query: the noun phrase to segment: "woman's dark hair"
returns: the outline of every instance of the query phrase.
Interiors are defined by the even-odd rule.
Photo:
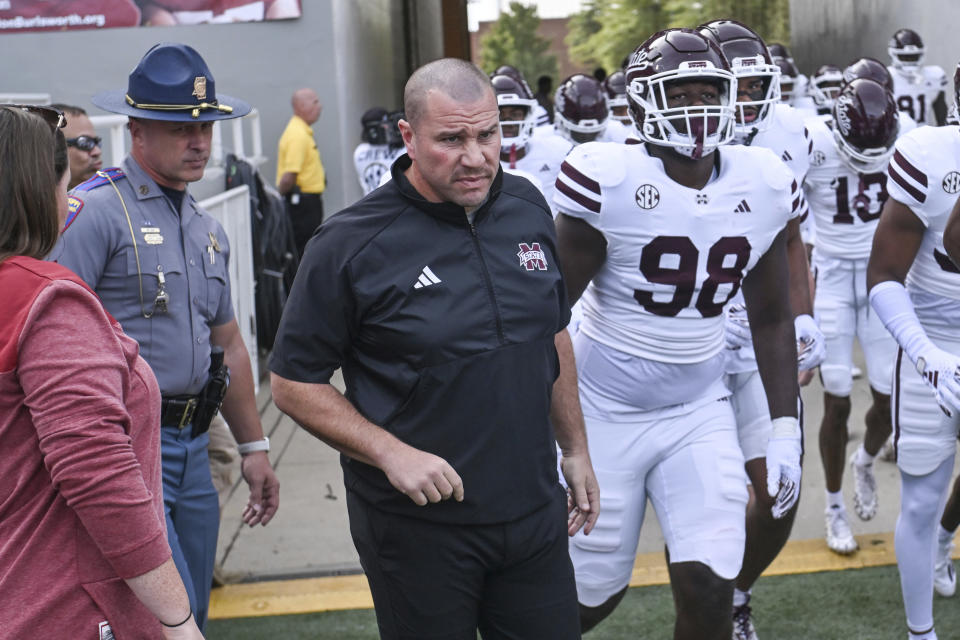
[[[54,148],[54,167],[55,177],[58,183],[62,179],[69,167],[69,161],[66,140],[64,135],[62,129],[57,129],[55,133]]]
[[[56,194],[55,157],[55,138],[50,125],[39,117],[16,108],[0,107],[0,261],[12,256],[25,256],[41,259],[50,253],[57,241],[60,227]]]

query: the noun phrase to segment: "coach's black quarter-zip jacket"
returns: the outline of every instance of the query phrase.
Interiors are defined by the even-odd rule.
[[[498,171],[486,202],[476,210],[472,224],[460,205],[427,202],[403,176],[411,161],[405,154],[392,165],[392,180],[323,223],[309,243],[285,310],[269,367],[284,378],[310,383],[327,383],[337,367],[342,367],[348,398],[361,414],[410,445],[445,458],[463,478],[465,498],[462,504],[449,500],[421,508],[391,486],[382,470],[342,456],[346,487],[379,508],[443,523],[502,523],[527,515],[557,495],[556,447],[549,417],[552,386],[559,372],[553,336],[569,321],[569,309],[556,255],[556,234],[550,210],[539,191],[525,179]]]

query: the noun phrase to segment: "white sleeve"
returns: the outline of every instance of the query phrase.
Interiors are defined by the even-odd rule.
[[[888,169],[887,189],[889,196],[909,207],[925,226],[929,226],[929,219],[924,206],[927,200],[930,184],[930,179],[922,169],[924,165],[922,146],[917,139],[919,134],[928,128],[924,127],[915,130],[900,138],[896,143],[894,153],[889,162]]]
[[[588,147],[592,145],[585,144],[574,147],[562,163],[555,185],[554,203],[559,211],[565,214],[582,219],[599,230],[602,199],[602,195],[596,164],[590,156]]]

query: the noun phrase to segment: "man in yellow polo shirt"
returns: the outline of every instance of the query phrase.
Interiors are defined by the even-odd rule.
[[[305,245],[323,218],[322,194],[325,188],[325,175],[311,125],[317,121],[323,108],[316,93],[312,89],[303,88],[294,92],[291,102],[294,114],[284,131],[278,143],[277,188],[286,200],[293,227],[298,253],[302,256]]]

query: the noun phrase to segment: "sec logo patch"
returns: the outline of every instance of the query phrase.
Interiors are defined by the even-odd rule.
[[[960,191],[960,173],[951,170],[944,178],[942,182],[942,187],[947,194],[954,194]]]
[[[657,206],[660,200],[660,195],[657,189],[653,185],[645,184],[638,188],[635,195],[635,200],[638,206],[644,209],[651,209]]]

